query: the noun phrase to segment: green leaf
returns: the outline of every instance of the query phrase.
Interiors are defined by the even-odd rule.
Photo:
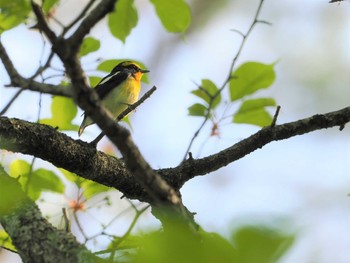
[[[40,169],[35,170],[33,174],[33,177],[31,183],[32,183],[34,188],[40,189],[42,191],[48,191],[58,193],[63,193],[65,189],[65,187],[60,178],[52,171],[42,168],[38,168]]]
[[[99,82],[100,82],[102,78],[97,76],[89,76],[91,77],[87,77],[89,78],[89,82],[91,87],[96,87]]]
[[[120,63],[124,61],[132,61],[139,65],[141,69],[147,69],[147,67],[141,62],[136,60],[130,59],[118,59],[120,60],[114,59],[109,59],[111,60],[106,60],[102,62],[98,65],[97,70],[103,71],[109,73],[113,70],[112,69]],[[144,74],[142,77],[141,81],[145,83],[149,83],[149,81],[148,74]]]
[[[241,65],[236,71],[232,73],[232,78],[229,83],[230,91],[230,95],[231,101],[234,101],[248,95],[252,94],[261,89],[268,88],[273,83],[275,79],[274,64],[264,64],[256,62],[248,62]]]
[[[203,79],[201,85],[198,89],[191,92],[193,94],[202,99],[209,105],[212,98],[216,95],[219,90],[217,87],[211,80],[207,79]],[[214,109],[218,106],[217,105],[221,102],[221,94],[219,93],[216,97],[212,103],[211,108]]]
[[[79,54],[80,57],[84,56],[90,53],[97,51],[100,47],[100,41],[92,37],[86,37],[83,42],[80,49]]]
[[[112,188],[106,186],[90,180],[84,180],[81,186],[83,190],[83,194],[84,196],[87,200],[98,194],[106,192],[112,190]]]
[[[60,170],[67,179],[72,182],[79,188],[83,189],[83,194],[84,196],[87,200],[98,194],[112,190],[112,188],[106,186],[93,181],[82,178],[73,173],[61,168]]]
[[[80,177],[74,173],[73,173],[62,168],[59,169],[65,177],[67,179],[72,182],[79,188],[81,188],[83,183],[86,179],[85,179],[81,177]]]
[[[108,22],[109,28],[113,36],[119,39],[124,43],[128,35],[130,34],[132,29],[137,25],[138,17],[137,11],[134,5],[134,0],[118,0],[115,6],[115,11],[108,16]]]
[[[197,103],[195,104],[194,104],[188,108],[188,114],[191,116],[204,116],[202,117],[206,116],[207,112],[207,107],[201,104]]]
[[[49,191],[59,193],[64,193],[64,186],[60,178],[53,172],[49,170],[41,168],[37,170],[33,171],[31,169],[31,165],[23,160],[16,160],[11,163],[10,168],[10,175],[15,178],[18,178],[18,182],[21,184],[23,191],[27,193],[29,197],[33,200],[37,200],[40,196],[43,191]]]
[[[19,184],[18,180],[11,177],[6,173],[2,166],[0,166],[0,191],[1,195],[0,202],[0,215],[4,216],[8,213],[9,214],[14,212],[18,207],[18,206],[14,204],[20,204],[28,201],[29,199],[21,189],[21,185]]]
[[[125,237],[123,237],[115,236],[108,246],[107,249],[121,250],[126,249],[130,249],[135,248],[140,246],[140,236],[133,235],[129,235]]]
[[[10,176],[14,177],[15,178],[20,178],[20,177],[29,173],[30,173],[31,169],[31,165],[27,162],[23,160],[15,160],[11,163],[9,171]]]
[[[234,115],[233,122],[238,123],[242,123],[256,125],[262,127],[270,125],[272,121],[272,116],[266,111],[265,107],[272,106],[276,106],[275,100],[271,98],[260,98],[258,99],[253,99],[244,101],[238,110]]]
[[[10,176],[11,176],[17,179],[21,186],[23,191],[33,200],[37,200],[40,197],[41,191],[33,191],[31,181],[33,173],[31,166],[29,163],[23,160],[16,160],[11,163],[10,168]]]
[[[50,12],[49,11],[60,1],[58,0],[44,0],[43,3],[42,8],[43,10],[46,14]]]
[[[185,32],[189,26],[191,22],[191,14],[190,9],[187,3],[183,0],[150,0],[154,6],[157,14],[161,21],[163,25],[168,32],[181,33]]]
[[[15,248],[9,235],[4,230],[0,230],[0,245],[3,249],[4,248],[8,249],[12,251],[16,251],[16,248]]]
[[[8,30],[20,24],[25,22],[31,10],[30,1],[28,0],[15,0],[17,1],[9,0],[0,0],[0,34],[7,30]]]
[[[236,262],[236,253],[235,249],[227,240],[216,234],[206,233],[204,232],[196,235],[186,227],[171,222],[171,228],[166,232],[161,231],[153,232],[140,238],[140,245],[141,249],[137,253],[131,261],[136,263],[147,262],[158,263],[165,262],[170,263],[189,262],[213,263],[214,262]]]
[[[77,113],[78,112],[77,107],[71,98],[64,97],[58,96],[53,96],[51,107],[52,117],[48,119],[42,119],[38,122],[45,124],[55,127],[58,127],[59,130],[71,130],[76,131],[79,127],[79,126],[72,124],[72,121],[75,117]]]
[[[277,262],[279,258],[283,255],[293,242],[293,237],[288,235],[283,234],[271,229],[262,228],[252,226],[248,226],[240,229],[235,233],[233,234],[232,239],[233,242],[238,251],[239,259],[237,262],[244,263],[248,263],[255,262],[264,263]]]

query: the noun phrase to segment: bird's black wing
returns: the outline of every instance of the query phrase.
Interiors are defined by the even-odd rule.
[[[114,72],[112,71],[109,75],[105,76],[97,85],[95,88],[98,95],[101,100],[104,98],[115,88],[122,82],[128,78],[129,74],[129,73],[124,71],[120,71]]]

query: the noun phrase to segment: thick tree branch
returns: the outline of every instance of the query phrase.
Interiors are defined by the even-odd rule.
[[[148,202],[150,201],[150,197],[143,189],[134,177],[128,173],[123,162],[115,158],[98,151],[87,143],[78,140],[76,141],[65,135],[46,125],[31,123],[25,121],[0,117],[0,148],[29,155],[35,156],[50,162],[58,167],[61,167],[83,177],[120,190],[124,195],[130,198]],[[176,190],[179,190],[185,182],[196,176],[204,175],[217,170],[245,156],[271,142],[290,138],[299,135],[322,129],[329,128],[336,126],[343,127],[346,123],[350,122],[350,106],[341,110],[324,114],[318,114],[311,117],[288,123],[265,128],[245,139],[220,152],[204,158],[187,160],[177,167],[156,170],[157,174],[161,175],[164,180]]]
[[[51,43],[52,43],[56,42],[57,38],[56,34],[53,32],[46,21],[45,16],[40,6],[32,0],[31,2],[32,8],[33,11],[37,19],[37,24],[35,27],[39,29],[41,31],[47,36]]]
[[[24,262],[96,262],[97,258],[92,255],[85,246],[78,243],[72,234],[55,228],[42,216],[40,211],[36,204],[23,192],[20,185],[17,181],[6,174],[4,170],[0,166],[0,188],[1,192],[0,213],[0,222],[11,238],[13,243],[16,247],[19,254]]]
[[[134,198],[141,196],[141,200],[145,201],[149,201],[142,189],[135,180],[134,177],[128,174],[124,164],[116,158],[107,155],[98,151],[87,143],[80,140],[76,141],[64,134],[59,132],[50,126],[28,122],[16,119],[10,119],[6,117],[0,117],[0,148],[15,152],[18,152],[38,157],[51,163],[58,167],[63,168],[79,175],[87,179],[95,181],[110,187],[114,187],[124,193],[127,197]]]
[[[175,169],[185,170],[186,172],[182,173],[185,178],[180,181],[187,181],[195,176],[202,175],[215,171],[243,157],[273,141],[277,141],[287,139],[295,136],[300,135],[318,130],[339,126],[341,131],[349,121],[350,123],[350,107],[346,107],[346,108],[336,111],[323,114],[317,114],[308,118],[303,119],[285,124],[266,127],[251,136],[216,154],[200,159],[194,160],[193,158],[186,161]],[[192,168],[191,172],[188,171]]]

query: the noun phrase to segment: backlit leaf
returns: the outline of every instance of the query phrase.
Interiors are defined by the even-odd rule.
[[[86,199],[89,199],[96,195],[112,190],[112,188],[106,186],[90,180],[85,180],[82,184],[83,194]]]
[[[238,110],[234,115],[233,122],[238,123],[242,123],[256,125],[262,127],[270,125],[272,121],[272,116],[266,111],[265,107],[271,106],[275,106],[276,104],[275,100],[271,98],[261,98],[257,99],[248,100],[244,101]]]
[[[17,1],[9,0],[0,0],[0,34],[5,31],[10,29],[20,24],[25,22],[31,10],[30,1],[28,0],[15,0]]]
[[[207,107],[201,104],[197,103],[195,104],[194,104],[188,108],[188,114],[191,116],[202,116],[202,117],[206,116],[207,111]]]
[[[132,29],[137,25],[138,17],[137,11],[134,5],[134,0],[117,0],[115,7],[115,11],[108,16],[108,25],[111,32],[113,36],[119,39],[124,43],[127,37],[131,32]]]
[[[221,101],[221,96],[220,92],[218,95],[217,93],[219,90],[215,84],[212,81],[208,79],[203,79],[201,85],[198,89],[191,92],[193,94],[202,99],[209,105],[212,98],[214,98],[215,95],[217,95],[211,105],[211,108],[214,110]]]
[[[0,241],[1,247],[14,251],[16,251],[16,248],[15,248],[9,235],[4,230],[0,230]]]
[[[170,32],[178,33],[182,33],[186,31],[191,22],[191,14],[190,9],[186,1],[182,0],[150,0],[154,6],[157,14],[166,30]]]
[[[263,263],[278,262],[280,258],[290,246],[293,241],[293,236],[286,235],[278,232],[274,230],[255,226],[247,226],[241,228],[232,235],[232,240],[236,247],[238,252],[238,262],[243,263],[247,263],[256,262]]]
[[[78,111],[76,105],[71,98],[64,97],[60,96],[54,96],[52,100],[51,107],[51,109],[52,117],[48,119],[42,119],[38,122],[49,125],[53,127],[57,127],[60,130],[76,130],[80,127],[79,126],[72,124],[72,121],[75,117]]]
[[[230,95],[231,101],[234,101],[248,95],[252,94],[261,89],[265,89],[272,85],[275,79],[274,64],[264,64],[256,62],[248,62],[241,65],[236,71],[232,73],[232,78],[229,83],[230,91]]]
[[[84,39],[79,52],[79,56],[81,56],[81,57],[93,52],[97,51],[100,47],[100,41],[92,37],[87,37]]]
[[[58,0],[47,0],[43,1],[43,3],[42,8],[45,13],[47,13],[60,1]]]
[[[11,163],[10,168],[10,175],[15,178],[18,178],[18,181],[21,185],[24,192],[33,200],[37,200],[40,196],[43,191],[47,191],[59,193],[64,193],[64,186],[60,178],[53,172],[49,170],[41,168],[33,171],[30,164],[23,160],[16,160]]]

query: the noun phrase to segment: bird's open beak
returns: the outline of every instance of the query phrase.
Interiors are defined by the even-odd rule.
[[[151,71],[144,69],[146,70],[141,69],[140,72],[143,73],[147,73]]]

